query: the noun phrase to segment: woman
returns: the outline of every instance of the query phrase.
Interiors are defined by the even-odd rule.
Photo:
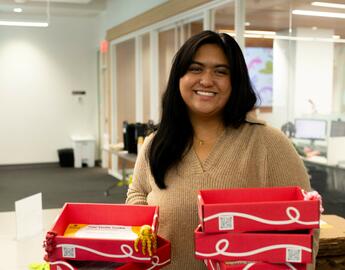
[[[178,51],[173,62],[167,87],[163,97],[161,121],[157,131],[146,138],[138,157],[134,171],[133,182],[128,191],[126,203],[156,205],[160,206],[160,220],[159,235],[170,240],[172,245],[171,265],[165,269],[188,270],[205,268],[203,263],[194,259],[193,230],[198,226],[197,203],[197,191],[203,189],[251,187],[298,186],[310,190],[308,177],[302,162],[289,141],[281,132],[252,117],[250,112],[254,109],[257,99],[250,82],[244,58],[240,48],[233,38],[225,34],[220,34],[210,31],[203,31],[189,39]]]

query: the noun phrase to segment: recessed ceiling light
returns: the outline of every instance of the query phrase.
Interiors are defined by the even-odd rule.
[[[46,22],[27,22],[9,21],[0,21],[0,26],[19,26],[36,27],[48,27],[48,23]]]
[[[340,35],[333,35],[332,38],[335,39],[340,39]]]
[[[297,15],[314,16],[327,17],[338,18],[345,19],[345,13],[326,12],[315,11],[309,10],[294,10],[293,9],[292,14]]]
[[[313,25],[312,30],[317,30],[319,28],[315,26],[314,27]]]
[[[249,22],[245,22],[245,26],[250,26],[252,24]]]
[[[345,9],[345,4],[332,3],[326,2],[312,2],[311,5],[316,6],[327,7],[332,8],[336,8]]]
[[[21,8],[14,8],[13,11],[17,13],[20,13],[24,10]]]

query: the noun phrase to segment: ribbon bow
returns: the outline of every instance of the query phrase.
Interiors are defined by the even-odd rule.
[[[312,201],[316,200],[320,201],[320,213],[323,213],[324,211],[324,209],[322,205],[322,196],[316,191],[307,192],[303,191],[304,200],[308,201]]]

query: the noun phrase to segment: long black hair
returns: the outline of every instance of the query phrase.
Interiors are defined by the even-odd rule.
[[[188,39],[175,55],[169,77],[167,87],[162,99],[162,113],[161,120],[156,133],[149,148],[148,155],[150,168],[156,184],[161,190],[167,187],[164,180],[167,170],[178,163],[182,159],[184,154],[191,148],[194,132],[189,117],[187,107],[180,94],[179,85],[180,78],[184,76],[192,62],[196,52],[201,45],[208,44],[216,44],[222,49],[228,61],[230,68],[231,85],[232,89],[230,97],[223,111],[223,120],[224,126],[232,126],[236,128],[244,123],[247,112],[253,109],[257,100],[256,96],[250,81],[246,64],[241,49],[235,40],[227,34],[210,31],[203,31]]]

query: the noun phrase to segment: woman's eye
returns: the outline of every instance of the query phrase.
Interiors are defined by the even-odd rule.
[[[217,74],[224,75],[228,75],[229,73],[227,69],[216,69],[215,72]]]
[[[201,67],[193,66],[192,65],[189,69],[190,72],[194,73],[198,73],[202,71]]]

